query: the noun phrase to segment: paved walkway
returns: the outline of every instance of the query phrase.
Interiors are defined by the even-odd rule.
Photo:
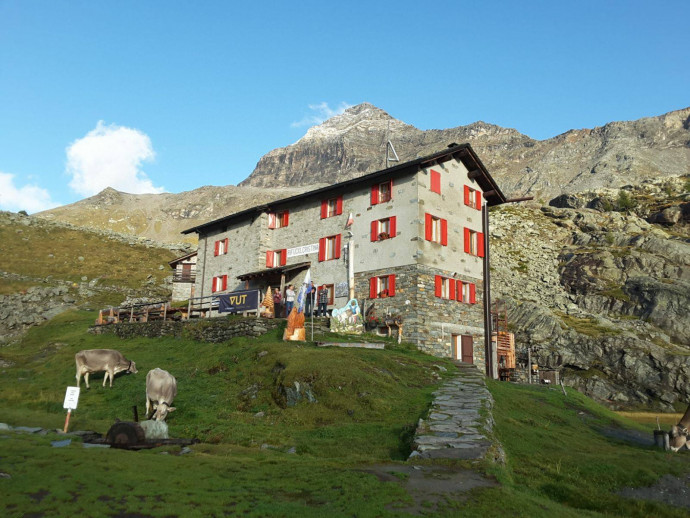
[[[435,394],[428,417],[420,421],[415,433],[414,448],[410,458],[480,459],[484,457],[492,443],[487,436],[491,432],[493,425],[492,409],[493,399],[485,384],[484,376],[476,366],[457,362],[457,376],[446,382]],[[498,443],[499,457],[502,457],[502,450]]]

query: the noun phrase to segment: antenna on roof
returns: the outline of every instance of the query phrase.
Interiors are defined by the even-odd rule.
[[[387,138],[386,151],[386,168],[388,168],[390,162],[399,162],[400,160],[395,149],[391,140]],[[390,121],[388,121],[387,133],[387,137],[388,137],[390,130]]]

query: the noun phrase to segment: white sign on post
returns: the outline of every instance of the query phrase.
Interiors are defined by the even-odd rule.
[[[63,408],[70,410],[76,409],[78,401],[80,391],[80,387],[67,387],[64,403],[63,404]]]

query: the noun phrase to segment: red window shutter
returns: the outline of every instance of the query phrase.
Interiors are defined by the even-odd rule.
[[[326,248],[326,238],[320,238],[319,241],[319,250],[318,259],[320,262],[325,260]]]
[[[476,304],[476,286],[473,282],[469,284],[470,290],[470,301],[468,301],[472,304]]]
[[[379,221],[375,220],[371,222],[371,241],[373,242],[377,241],[378,235],[378,222]]]
[[[443,279],[441,276],[437,275],[435,277],[435,296],[437,297],[441,297],[442,295],[442,289]]]
[[[482,192],[479,190],[478,189],[475,193],[476,197],[476,201],[475,206],[476,209],[481,210],[482,206]]]
[[[390,237],[395,237],[397,234],[396,220],[396,216],[392,216],[390,219],[390,225],[389,223],[390,231]]]
[[[484,245],[485,247],[484,238],[484,234],[482,233],[477,233],[477,255],[480,257],[484,257]]]
[[[268,216],[268,228],[270,229],[274,229],[275,227],[276,217],[275,213],[269,213]]]
[[[370,289],[369,298],[373,299],[377,298],[377,286],[378,282],[376,277],[372,277],[374,278],[370,278],[369,285],[370,283]]]
[[[223,291],[227,289],[227,275],[223,275],[222,280],[222,289]]]
[[[393,274],[388,276],[388,283],[389,287],[388,291],[389,291],[388,295],[390,296],[394,296],[395,294],[395,277],[397,277]]]
[[[266,268],[270,268],[274,266],[274,255],[273,251],[270,250],[266,252]]]
[[[431,214],[427,213],[425,213],[425,238],[427,241],[431,241],[432,237],[432,218]]]
[[[470,190],[469,186],[465,185],[464,188],[464,204],[468,206],[470,205],[470,201],[471,197],[470,194]]]
[[[339,259],[341,256],[341,234],[337,234],[335,240],[335,259]]]
[[[342,196],[340,196],[337,198],[336,205],[336,213],[337,215],[341,215],[342,214],[343,204],[343,200]]]
[[[229,245],[229,238],[226,238],[224,244],[224,254],[226,254],[228,253]]]
[[[214,293],[218,290],[216,290],[217,284],[217,279],[215,276],[212,280],[212,293]]]
[[[443,246],[447,246],[448,241],[447,236],[447,220],[445,219],[441,219],[441,243]]]
[[[289,223],[289,211],[286,210],[284,213],[284,224],[283,226],[287,227]]]
[[[379,200],[379,185],[377,184],[372,186],[371,193],[371,205],[375,205],[378,204]]]
[[[450,300],[456,300],[456,283],[455,279],[449,279],[449,296]]]
[[[214,252],[214,256],[218,256],[219,254],[219,248],[220,242],[218,241],[215,242]]]
[[[321,203],[321,219],[323,219],[327,218],[328,212],[328,200],[322,200]]]
[[[282,266],[286,265],[287,255],[287,249],[282,249],[280,255],[280,265]]]
[[[441,177],[440,173],[434,170],[430,170],[430,189],[432,192],[441,193]]]
[[[471,249],[471,244],[470,239],[471,241],[470,231],[466,226],[464,229],[464,250],[466,253],[470,253]]]
[[[456,300],[460,302],[464,301],[463,300],[463,285],[462,281],[458,280],[456,283]]]

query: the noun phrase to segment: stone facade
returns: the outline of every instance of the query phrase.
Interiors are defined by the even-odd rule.
[[[333,300],[328,309],[344,307],[352,291],[362,307],[373,303],[381,316],[386,312],[400,315],[404,320],[404,336],[425,351],[438,356],[456,356],[454,341],[462,335],[470,335],[474,344],[473,363],[484,366],[483,270],[484,234],[481,205],[495,205],[505,202],[505,198],[469,146],[463,145],[365,176],[244,211],[186,231],[199,233],[199,252],[196,296],[210,296],[215,277],[227,275],[226,291],[273,287],[290,284],[300,287],[309,267],[313,283],[333,285]],[[435,294],[436,276],[474,284],[477,299],[472,304],[440,297]],[[395,275],[395,296],[370,300],[370,278]],[[271,223],[283,212],[288,212],[287,225]],[[337,236],[335,249],[326,243],[326,238]],[[354,286],[350,286],[348,268],[354,272]],[[332,209],[324,213],[324,204],[333,203]]]
[[[454,347],[454,339],[463,335],[471,335],[473,343],[473,363],[483,369],[485,360],[484,339],[483,304],[482,294],[483,284],[481,279],[457,276],[457,280],[476,284],[476,303],[472,304],[437,297],[435,293],[435,279],[437,275],[444,277],[452,277],[456,272],[420,265],[410,265],[402,267],[391,268],[355,274],[355,289],[357,293],[368,293],[370,278],[392,274],[396,276],[395,295],[391,297],[371,299],[367,299],[365,313],[372,305],[377,317],[400,315],[404,323],[403,335],[405,340],[416,343],[420,349],[433,355],[459,358],[460,351]]]

